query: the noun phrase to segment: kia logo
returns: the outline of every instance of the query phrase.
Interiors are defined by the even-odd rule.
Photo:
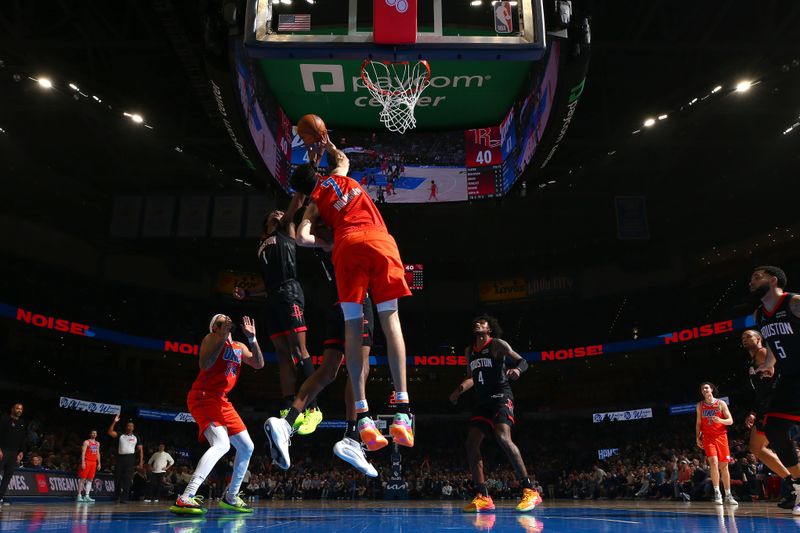
[[[407,0],[385,0],[387,5],[391,7],[395,7],[399,14],[405,13],[408,9],[409,5]]]

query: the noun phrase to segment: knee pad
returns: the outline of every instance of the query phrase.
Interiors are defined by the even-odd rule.
[[[363,321],[363,308],[362,304],[353,302],[339,302],[343,312],[344,320],[347,321],[362,319]]]
[[[398,310],[398,301],[396,298],[385,302],[377,303],[376,308],[379,313],[383,312],[396,311]]]

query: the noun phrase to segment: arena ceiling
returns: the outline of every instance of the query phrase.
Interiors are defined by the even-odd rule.
[[[797,194],[798,131],[783,133],[800,119],[800,4],[791,0],[686,2],[664,1],[642,2],[597,1],[574,3],[592,15],[592,55],[586,87],[566,136],[546,169],[528,173],[526,198],[516,189],[505,200],[443,206],[387,207],[386,214],[408,253],[420,257],[432,250],[456,262],[480,234],[493,252],[546,265],[636,251],[656,258],[679,249],[693,252],[796,220],[793,210],[770,207],[772,203]],[[227,134],[203,69],[203,54],[220,55],[215,46],[225,29],[207,22],[220,3],[170,0],[102,2],[11,1],[0,5],[0,129],[0,151],[9,192],[17,201],[9,209],[105,240],[109,200],[117,194],[272,191],[271,180],[246,168]],[[613,200],[615,195],[644,195],[647,201],[651,238],[643,243],[618,242]],[[50,77],[57,86],[47,92],[30,78]],[[747,92],[732,91],[742,79],[758,82]],[[648,117],[656,118],[655,127],[642,126]],[[144,117],[141,125],[122,113]],[[85,97],[65,84],[74,83]],[[407,224],[411,212],[416,223]]]

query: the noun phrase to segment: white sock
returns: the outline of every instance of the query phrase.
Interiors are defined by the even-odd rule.
[[[85,497],[87,497],[88,499],[92,486],[92,480],[87,479],[86,481],[85,479],[85,488],[84,486]]]
[[[234,461],[234,466],[231,481],[228,490],[228,494],[231,499],[235,498],[238,494],[249,464],[250,459],[254,450],[254,445],[247,430],[245,430],[229,438],[231,445],[236,449],[236,453]]]
[[[190,482],[187,486],[182,496],[191,498],[195,496],[200,486],[209,474],[215,465],[230,449],[230,441],[225,427],[209,425],[204,434],[210,445],[208,449],[201,458],[195,470],[192,478]]]

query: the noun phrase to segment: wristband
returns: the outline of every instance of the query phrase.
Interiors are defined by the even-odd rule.
[[[529,367],[529,366],[526,360],[522,359],[520,359],[517,365],[513,368],[519,370],[520,374],[526,371]]]
[[[251,337],[247,336],[247,340],[248,342],[251,346],[255,343],[257,343],[257,337],[255,336]]]

